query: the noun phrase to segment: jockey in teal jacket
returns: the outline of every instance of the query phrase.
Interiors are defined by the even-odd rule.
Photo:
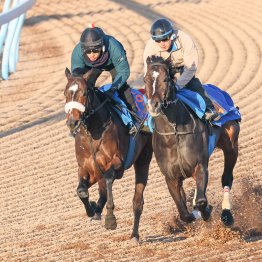
[[[74,48],[71,58],[71,69],[74,76],[82,75],[91,69],[93,69],[93,73],[91,79],[92,83],[94,86],[97,79],[103,71],[109,71],[111,74],[113,82],[110,90],[106,91],[107,94],[111,96],[115,91],[118,91],[118,95],[125,103],[130,110],[136,112],[137,110],[129,85],[126,82],[130,74],[130,69],[125,50],[121,43],[112,36],[105,34],[101,28],[95,27],[93,25],[84,30],[80,38],[80,42]],[[129,133],[132,134],[136,132],[136,126],[130,123],[129,126]]]

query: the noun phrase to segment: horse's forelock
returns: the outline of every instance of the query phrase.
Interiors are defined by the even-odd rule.
[[[153,56],[150,57],[148,64],[151,65],[158,64],[162,64],[168,66],[168,64],[169,64],[167,60],[166,60],[162,57],[153,55]]]

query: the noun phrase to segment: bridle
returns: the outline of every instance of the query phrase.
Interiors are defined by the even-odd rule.
[[[79,128],[81,124],[82,124],[87,132],[87,128],[88,130],[87,122],[91,116],[92,116],[105,106],[105,104],[110,100],[107,96],[101,103],[98,95],[99,91],[101,94],[102,92],[94,87],[90,87],[86,86],[85,89],[83,96],[87,97],[85,105],[77,101],[74,101],[74,95],[76,94],[77,90],[77,86],[78,86],[76,82],[73,82],[71,86],[70,85],[69,90],[73,92],[72,99],[71,101],[66,103],[65,106],[65,112],[70,114],[72,110],[75,109],[79,111],[80,111],[81,115],[80,116],[79,123],[76,128],[77,129]],[[92,106],[92,100],[97,101],[98,107],[97,105],[94,109]],[[111,112],[109,118],[109,119],[106,123],[106,125],[108,125],[111,119]]]
[[[152,67],[153,68],[155,66],[160,66],[163,68],[164,68],[167,78],[166,81],[168,82],[167,87],[168,90],[167,91],[165,94],[163,101],[164,102],[160,102],[161,106],[162,107],[166,109],[169,105],[174,104],[179,100],[176,97],[173,101],[172,94],[172,89],[175,90],[174,87],[175,89],[174,85],[175,85],[173,80],[172,80],[170,75],[170,71],[167,65],[163,63],[157,62],[153,62],[149,65],[151,66],[151,71],[153,71]]]

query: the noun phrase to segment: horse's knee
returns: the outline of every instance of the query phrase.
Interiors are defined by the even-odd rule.
[[[88,187],[78,186],[76,192],[77,190],[77,194],[80,199],[87,198],[89,198],[89,194],[87,188]]]

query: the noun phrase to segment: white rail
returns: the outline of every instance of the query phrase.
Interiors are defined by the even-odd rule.
[[[18,59],[19,43],[21,30],[24,22],[25,16],[26,11],[32,7],[35,4],[36,0],[6,0],[4,4],[3,11],[0,17],[0,24],[1,28],[0,33],[0,55],[2,52],[2,67],[1,74],[3,79],[7,81],[9,74],[15,72]],[[12,7],[10,10],[11,1],[12,3]]]

